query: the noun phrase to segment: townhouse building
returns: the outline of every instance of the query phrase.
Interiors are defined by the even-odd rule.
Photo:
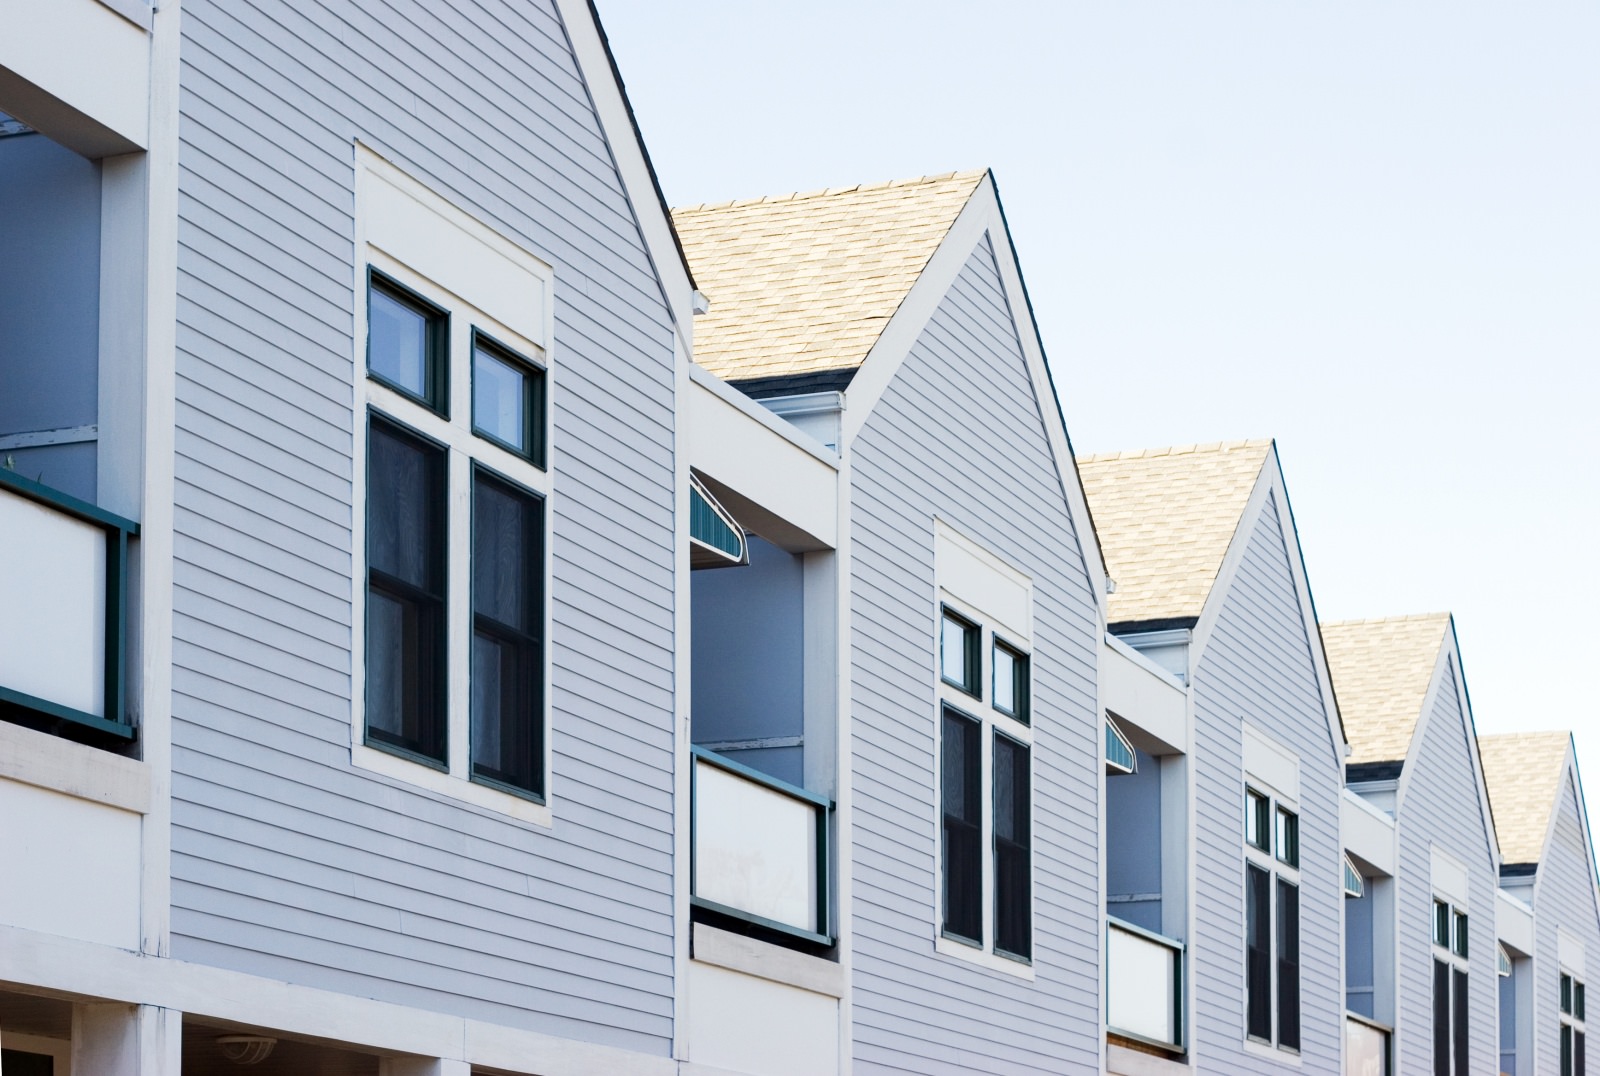
[[[1499,853],[1452,616],[1441,614],[1323,624],[1323,637],[1352,752],[1346,761],[1345,848],[1351,859],[1345,906],[1345,982],[1351,1053],[1364,1058],[1391,1056],[1398,1071],[1462,1074],[1490,1071],[1499,1053],[1496,1017],[1500,994],[1497,943]]]
[[[709,312],[696,323],[696,363],[836,449],[842,474],[840,599],[845,627],[838,664],[844,725],[839,734],[841,945],[850,1015],[846,1062],[861,1070],[1017,1073],[1097,1070],[1100,1062],[1097,829],[1100,743],[1095,674],[1104,578],[1072,458],[991,174],[968,173],[681,209],[673,215]],[[748,714],[733,736],[753,765],[784,774],[804,715]],[[788,1072],[770,1055],[710,1058],[718,1067]],[[814,747],[808,725],[801,736],[808,766]]]
[[[1341,966],[1340,805],[1345,747],[1276,448],[1270,440],[1095,455],[1079,461],[1112,582],[1108,625],[1116,647],[1130,647],[1185,685],[1187,722],[1176,744],[1139,727],[1136,714],[1113,709],[1113,721],[1132,750],[1128,772],[1107,776],[1105,901],[1112,937],[1140,936],[1183,953],[1179,1034],[1149,1020],[1155,1005],[1143,976],[1120,977],[1114,961],[1109,971],[1108,1038],[1114,1044],[1107,1071],[1143,1074],[1162,1070],[1342,1072],[1345,1008],[1336,980],[1312,970]]]
[[[1482,736],[1478,743],[1501,851],[1499,932],[1501,951],[1498,1024],[1499,1071],[1510,1076],[1544,1073],[1572,1076],[1586,1072],[1586,955],[1600,944],[1600,911],[1596,901],[1594,853],[1571,734],[1563,731]]]
[[[1261,441],[1074,459],[1052,378],[992,174],[982,170],[668,211],[592,4],[579,0],[55,1],[8,8],[0,45],[0,480],[0,1070],[7,1076],[202,1074],[807,1076],[849,1072],[1426,1072],[1449,1042],[1451,1071],[1583,1072],[1585,954],[1600,927],[1582,789],[1567,738],[1484,738],[1480,770],[1452,626],[1439,618],[1332,628],[1325,657],[1275,445]]]

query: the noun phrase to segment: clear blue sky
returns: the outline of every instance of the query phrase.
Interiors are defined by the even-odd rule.
[[[1600,726],[1595,649],[1584,641],[1600,601],[1600,6],[1592,0],[1384,0],[1106,0],[1048,3],[881,0],[778,2],[596,0],[669,202],[687,204],[989,166],[995,170],[1076,449],[1083,452],[1261,436],[1277,437],[1318,606],[1325,619],[1453,610],[1480,731],[1575,727],[1592,802],[1600,803]]]

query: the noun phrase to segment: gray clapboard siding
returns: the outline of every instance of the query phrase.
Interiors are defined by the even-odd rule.
[[[673,347],[669,311],[553,5],[492,0],[438,7],[419,3],[195,2],[184,5],[181,110],[174,690],[173,955],[295,982],[663,1054],[670,1047],[673,985]],[[351,620],[353,441],[365,433],[351,311],[364,266],[354,260],[353,142],[358,139],[552,265],[555,273],[551,400],[552,679],[555,829],[544,831],[350,767]]]
[[[1539,863],[1534,899],[1535,931],[1533,1021],[1537,1072],[1559,1072],[1560,1048],[1560,955],[1558,933],[1562,929],[1584,945],[1587,997],[1600,997],[1595,984],[1600,982],[1600,962],[1600,914],[1596,908],[1594,868],[1580,822],[1582,803],[1570,769],[1561,784],[1553,835]],[[1586,1037],[1587,1056],[1594,1056],[1594,1048],[1587,1043],[1597,1032],[1591,1026]]]
[[[1094,840],[1099,792],[1094,600],[988,239],[973,254],[853,444],[852,556],[853,1018],[856,1070],[928,1073],[1086,1071],[1097,1064],[1099,974],[1086,950],[1100,930]],[[1033,804],[1035,976],[1031,983],[935,953],[938,809],[934,800],[936,753],[933,521],[936,514],[1033,577],[1035,594]]]
[[[1470,752],[1470,733],[1459,703],[1456,660],[1448,656],[1438,695],[1422,729],[1422,742],[1412,748],[1403,798],[1397,805],[1399,868],[1396,910],[1399,934],[1400,1009],[1396,1058],[1401,1071],[1431,1071],[1433,1056],[1433,990],[1431,848],[1436,846],[1466,865],[1469,875],[1469,1054],[1473,1071],[1487,1071],[1498,1062],[1498,979],[1495,955],[1495,893],[1499,883],[1479,800],[1479,786]]]
[[[1190,987],[1194,1052],[1200,1071],[1254,1073],[1281,1071],[1276,1060],[1245,1050],[1245,987],[1242,720],[1300,756],[1301,1072],[1338,1073],[1344,1027],[1344,1001],[1341,978],[1318,970],[1342,967],[1342,852],[1338,822],[1343,769],[1334,749],[1289,556],[1280,528],[1279,505],[1270,497],[1254,524],[1240,567],[1224,597],[1219,619],[1193,671],[1195,726],[1195,864],[1197,887]]]

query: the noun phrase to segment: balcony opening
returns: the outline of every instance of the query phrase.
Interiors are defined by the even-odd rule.
[[[714,490],[696,479],[691,500],[691,725],[694,801],[692,888],[696,921],[820,954],[831,951],[835,929],[831,907],[833,896],[832,812],[835,738],[832,638],[834,559],[831,551],[793,551],[744,528],[744,520],[721,506]]]
[[[97,457],[102,176],[100,163],[80,156],[9,115],[0,114],[0,324],[0,467],[91,503],[97,497]]]
[[[1392,1071],[1392,1030],[1394,1023],[1393,878],[1348,852],[1343,858],[1345,941],[1346,1072],[1380,1075]]]
[[[1174,1055],[1184,1053],[1186,893],[1186,760],[1126,718],[1108,716],[1106,726],[1106,786],[1107,1033],[1110,1043],[1136,1050]]]
[[[91,160],[37,129],[0,99],[0,610],[0,719],[121,750],[133,750],[126,630],[137,595],[130,569],[142,481],[144,294],[146,176],[143,153]]]

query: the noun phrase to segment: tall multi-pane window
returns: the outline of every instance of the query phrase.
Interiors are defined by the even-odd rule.
[[[369,273],[367,355],[369,413],[366,460],[365,744],[482,785],[539,802],[545,795],[544,576],[544,400],[542,367],[479,328],[481,313],[457,301],[425,297],[426,282],[404,283],[398,270]]]
[[[1299,828],[1297,812],[1264,790],[1245,787],[1243,830],[1245,857],[1245,938],[1246,1036],[1285,1050],[1299,1051],[1301,1039],[1300,1000]]]
[[[1585,1024],[1585,990],[1583,982],[1573,975],[1563,971],[1560,976],[1560,1076],[1585,1076],[1586,1069]]]
[[[965,584],[960,594],[941,590],[934,639],[939,747],[940,856],[938,946],[939,952],[1023,974],[1019,966],[1031,962],[1033,941],[1032,798],[1032,667],[1026,641],[1032,633],[1029,619],[1006,613],[1026,612],[1027,604],[1010,601],[1019,592],[1015,577],[994,568],[986,553],[939,527],[937,563],[961,563],[964,569],[953,574]],[[1007,602],[988,610],[982,602],[992,594],[981,583],[989,578]]]
[[[1432,906],[1433,982],[1433,1069],[1435,1076],[1470,1076],[1469,1026],[1470,994],[1468,977],[1470,944],[1469,919],[1467,912],[1445,899],[1435,898]]]

